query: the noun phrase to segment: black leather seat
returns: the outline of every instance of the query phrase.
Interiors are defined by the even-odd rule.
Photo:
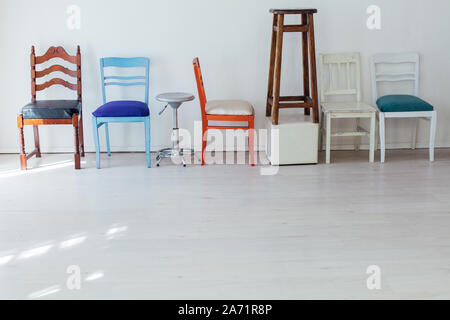
[[[77,100],[41,100],[36,102],[28,104],[22,109],[23,119],[72,119],[74,114],[80,114],[82,106],[82,103]]]

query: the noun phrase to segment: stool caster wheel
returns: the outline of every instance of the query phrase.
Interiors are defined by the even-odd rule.
[[[182,166],[186,168],[188,166],[185,164]]]
[[[160,167],[160,164],[157,164],[157,167]]]

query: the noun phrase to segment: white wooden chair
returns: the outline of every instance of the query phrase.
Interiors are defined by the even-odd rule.
[[[415,53],[408,53],[404,54],[378,54],[372,57],[371,68],[373,103],[380,110],[379,115],[381,162],[385,162],[385,153],[386,148],[385,127],[386,118],[414,118],[414,127],[412,137],[412,149],[416,149],[416,143],[418,120],[421,118],[430,122],[430,134],[429,153],[430,161],[434,161],[434,151],[436,131],[437,114],[432,105],[418,98],[419,88],[419,54]],[[413,82],[414,87],[412,96],[403,94],[379,96],[378,84],[382,82],[391,84],[395,82]],[[404,71],[406,65],[410,65],[410,70]]]
[[[355,150],[359,152],[362,136],[370,136],[369,161],[374,163],[375,155],[375,146],[376,116],[377,110],[370,105],[366,104],[361,101],[361,65],[359,53],[346,53],[342,54],[320,54],[320,77],[322,118],[321,123],[321,130],[320,149],[321,151],[324,137],[326,134],[326,162],[328,165],[331,161],[331,137],[355,137]],[[332,119],[344,119],[356,119],[356,131],[332,133],[331,129],[332,127],[331,123]],[[361,121],[364,117],[370,119],[370,131],[361,127]],[[335,102],[329,101],[331,97],[338,98],[342,100]],[[326,119],[326,128],[324,128],[325,124]]]

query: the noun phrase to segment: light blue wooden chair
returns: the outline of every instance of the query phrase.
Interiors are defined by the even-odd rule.
[[[93,125],[96,150],[96,156],[97,168],[100,169],[100,146],[98,129],[104,125],[105,129],[108,156],[111,156],[109,133],[109,123],[134,123],[143,122],[145,126],[145,139],[147,162],[148,167],[151,168],[150,144],[150,113],[148,105],[149,101],[149,68],[150,60],[147,58],[101,58],[100,63],[103,98],[103,105],[93,113]],[[145,87],[145,103],[140,101],[115,101],[107,102],[106,93],[106,86],[122,86],[126,87],[135,86],[141,86]],[[137,76],[105,76],[105,67],[126,68],[145,68],[145,75]]]

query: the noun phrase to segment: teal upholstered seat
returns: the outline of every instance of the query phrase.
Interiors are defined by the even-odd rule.
[[[415,96],[411,95],[387,95],[382,97],[377,100],[377,105],[381,112],[414,112],[433,111],[434,109],[432,105],[421,99]]]

